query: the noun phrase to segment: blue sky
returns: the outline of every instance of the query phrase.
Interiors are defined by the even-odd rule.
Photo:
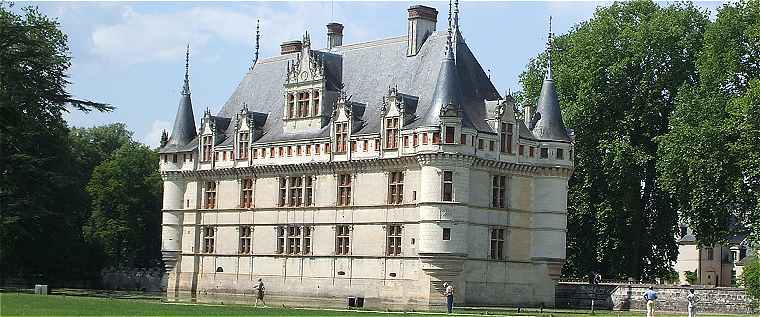
[[[63,30],[68,34],[73,58],[70,71],[71,91],[76,97],[110,103],[118,108],[110,113],[71,113],[65,116],[70,125],[87,127],[114,122],[124,122],[135,134],[136,139],[152,146],[158,145],[161,129],[170,129],[175,114],[184,73],[184,50],[187,43],[191,44],[191,89],[195,114],[198,118],[207,107],[215,113],[229,97],[249,67],[253,52],[256,18],[261,19],[261,57],[277,56],[280,42],[300,38],[306,29],[310,32],[313,46],[324,47],[326,42],[326,24],[333,21],[344,24],[344,44],[402,35],[406,34],[407,8],[416,3],[438,8],[438,29],[444,31],[448,12],[448,2],[349,2],[345,1],[325,2],[302,2],[38,2],[32,3],[16,2],[16,8],[31,4],[60,21]],[[460,24],[463,35],[484,68],[490,70],[492,81],[500,91],[521,89],[518,76],[530,59],[545,48],[548,17],[553,16],[553,29],[558,35],[567,32],[575,25],[592,17],[595,8],[610,2],[572,2],[566,1],[544,2],[486,2],[460,1]],[[713,11],[721,2],[699,2],[700,6]]]

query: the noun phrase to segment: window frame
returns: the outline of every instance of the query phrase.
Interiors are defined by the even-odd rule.
[[[203,244],[202,253],[209,254],[214,254],[215,250],[215,238],[216,226],[209,226],[207,225],[202,227]]]
[[[449,170],[444,170],[441,174],[441,201],[450,202],[454,202],[454,181],[453,176],[454,172]],[[450,175],[449,179],[447,179],[447,175]],[[449,188],[447,193],[447,187]]]
[[[351,241],[350,237],[352,229],[351,225],[343,224],[339,224],[335,226],[336,230],[335,251],[335,255],[342,256],[351,255],[351,247],[350,245]]]
[[[505,260],[505,255],[504,249],[506,238],[506,228],[502,227],[491,227],[489,230],[489,259],[494,260]]]
[[[399,224],[390,224],[386,226],[386,249],[385,256],[402,256],[403,229],[403,225]]]
[[[405,176],[403,171],[390,171],[388,174],[388,188],[387,203],[395,205],[402,204],[403,200],[404,176]]]
[[[504,175],[492,175],[492,194],[491,207],[494,208],[504,209],[508,208],[507,189],[508,177]]]
[[[398,149],[399,124],[399,117],[397,116],[385,118],[385,149],[388,150],[394,150]]]
[[[242,225],[238,227],[239,233],[239,243],[238,254],[252,254],[252,244],[253,230],[253,226],[249,225]]]
[[[353,181],[353,175],[349,173],[342,173],[337,175],[337,193],[336,206],[351,206],[351,189]]]
[[[240,208],[253,208],[253,178],[243,178],[241,182],[241,195]]]
[[[217,182],[213,181],[206,181],[204,188],[204,205],[205,209],[215,209],[217,206],[216,201],[217,203],[217,190],[218,186]]]

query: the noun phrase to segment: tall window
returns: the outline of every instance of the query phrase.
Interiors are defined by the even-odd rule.
[[[491,140],[490,142],[489,140],[489,151],[494,151],[495,149],[495,141]]]
[[[413,145],[414,147],[418,146],[418,135],[419,134],[415,133],[413,135]]]
[[[391,172],[389,175],[389,179],[388,202],[390,204],[401,204],[403,200],[403,190],[404,176],[403,172],[398,171],[396,172]]]
[[[336,246],[335,255],[350,255],[350,229],[349,225],[336,225]]]
[[[397,116],[392,118],[387,118],[385,122],[386,123],[385,127],[386,133],[386,149],[397,149],[398,145],[397,143],[398,137],[398,122],[399,120]]]
[[[506,208],[506,176],[494,175],[492,178],[492,206],[495,208]]]
[[[287,103],[288,111],[288,118],[292,118],[294,117],[295,109],[295,99],[293,94],[291,93],[292,94],[288,94],[288,105]]]
[[[448,127],[448,125],[445,129],[445,143],[449,144],[453,144],[455,139],[455,128],[453,127]]]
[[[214,253],[214,243],[215,227],[211,226],[204,226],[203,229],[203,253]]]
[[[313,92],[312,101],[312,111],[311,115],[313,116],[317,116],[319,113],[319,109],[320,95],[319,91],[315,91]]]
[[[467,135],[465,134],[461,134],[460,137],[460,144],[462,145],[466,145],[467,143]]]
[[[279,177],[279,187],[278,202],[278,206],[282,207],[286,205],[287,187],[287,178],[283,177]]]
[[[402,230],[401,225],[388,225],[386,230],[387,236],[387,250],[386,255],[391,256],[397,256],[401,255]]]
[[[290,194],[289,199],[290,197],[289,206],[298,207],[302,206],[303,198],[303,180],[301,176],[294,177],[290,177],[289,182]]]
[[[565,159],[564,158],[564,150],[559,148],[557,149],[556,150],[556,159],[561,160]]]
[[[276,239],[277,243],[276,248],[276,253],[278,254],[282,254],[284,253],[285,243],[285,237],[286,227],[284,226],[278,226],[276,229],[276,233],[277,237]]]
[[[427,145],[428,143],[428,134],[425,132],[423,132],[422,135],[422,143],[423,145]]]
[[[215,208],[216,204],[216,183],[214,182],[206,182],[205,193],[205,208],[207,209],[211,209]]]
[[[312,206],[313,204],[313,180],[312,176],[305,176],[304,179],[304,205],[307,206]]]
[[[500,146],[500,151],[503,153],[512,153],[513,128],[513,124],[509,123],[501,123],[500,132],[501,143]]]
[[[298,118],[306,117],[308,116],[309,94],[308,92],[300,92],[302,93],[298,93],[298,105],[296,113]]]
[[[302,254],[310,254],[311,252],[311,245],[312,227],[305,226],[302,228],[303,236],[303,241]]]
[[[409,146],[409,137],[407,136],[403,136],[403,147],[408,148]]]
[[[484,140],[480,138],[478,140],[478,149],[480,150],[484,149]]]
[[[548,148],[540,148],[540,158],[543,159],[548,159]]]
[[[242,183],[241,196],[241,207],[244,208],[251,208],[252,206],[253,184],[253,180],[249,178],[245,178],[247,179],[243,179]]]
[[[335,124],[336,142],[336,152],[343,153],[347,151],[346,144],[348,136],[348,122],[343,122]]]
[[[362,145],[363,149],[363,152],[368,152],[369,148],[369,140],[364,140],[363,143],[363,147]]]
[[[239,254],[251,254],[252,230],[252,226],[239,226]]]
[[[247,159],[248,157],[249,138],[250,134],[247,132],[241,132],[240,134],[239,132],[238,145],[238,159]]]
[[[451,171],[444,171],[443,173],[442,192],[442,200],[445,201],[453,201],[453,172]]]
[[[203,162],[207,162],[212,160],[212,152],[213,140],[213,136],[209,135],[203,137]]]
[[[534,157],[535,155],[534,156],[535,148],[532,146],[530,146],[529,149],[529,157]]]
[[[504,259],[504,250],[505,232],[505,228],[491,228],[490,247],[490,258],[493,259],[500,260]]]
[[[351,201],[351,174],[339,174],[338,177],[338,206],[344,206],[349,205]]]
[[[524,156],[525,154],[525,146],[521,144],[518,146],[519,154],[520,156]]]

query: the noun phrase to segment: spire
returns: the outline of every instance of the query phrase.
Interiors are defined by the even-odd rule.
[[[177,112],[171,136],[168,140],[167,145],[183,146],[187,144],[197,136],[189,86],[189,45],[188,43],[186,54],[185,75],[183,88],[181,94]]]
[[[440,124],[440,115],[441,111],[446,109],[450,106],[461,107],[462,95],[460,89],[460,83],[452,49],[451,32],[449,32],[443,58],[441,63],[431,104],[431,108],[424,122],[430,125],[436,125]]]
[[[553,43],[552,22],[552,18],[550,15],[549,20],[549,30],[547,44],[547,53],[548,63],[546,77],[550,80],[552,80],[553,76],[552,71],[552,55]]]
[[[559,101],[554,82],[552,73],[551,56],[553,41],[553,34],[551,31],[551,17],[547,47],[548,59],[547,72],[542,87],[537,105],[536,112],[531,121],[530,128],[535,136],[540,140],[565,142],[569,142],[570,140],[563,122]]]
[[[188,95],[190,94],[189,83],[189,52],[190,48],[189,47],[189,42],[187,45],[186,54],[185,75],[183,87],[182,92],[183,96],[184,94]]]
[[[255,45],[254,58],[251,65],[250,69],[252,70],[254,66],[257,62],[259,58],[260,38],[260,21],[261,20],[257,19],[256,30]]]

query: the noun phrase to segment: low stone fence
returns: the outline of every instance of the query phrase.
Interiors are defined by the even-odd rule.
[[[742,288],[732,288],[701,286],[682,286],[635,284],[600,284],[595,287],[585,283],[558,283],[556,290],[556,308],[590,309],[591,305],[591,300],[593,296],[596,309],[619,310],[645,310],[645,303],[643,299],[644,293],[650,285],[658,292],[658,298],[656,302],[656,309],[660,311],[685,312],[688,305],[686,298],[689,289],[694,288],[699,301],[697,307],[698,312],[723,313],[757,313],[751,306],[750,300]]]

